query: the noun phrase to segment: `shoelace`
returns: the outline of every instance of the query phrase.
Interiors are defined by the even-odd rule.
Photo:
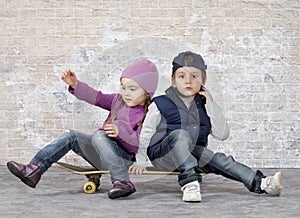
[[[187,189],[184,189],[188,192],[197,191],[199,191],[199,189],[197,185],[191,185],[185,188]]]
[[[267,177],[266,180],[266,184],[268,188],[274,188],[272,186],[273,176],[271,177]]]

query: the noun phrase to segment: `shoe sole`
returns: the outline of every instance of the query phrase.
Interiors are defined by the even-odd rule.
[[[196,202],[194,203],[199,202],[203,201],[202,200],[201,198],[199,199],[198,199],[194,198],[196,199],[192,199],[186,200],[188,199],[183,199],[184,202]]]
[[[108,197],[111,199],[115,199],[123,197],[126,197],[136,192],[136,189],[134,189],[130,191],[126,191],[122,190],[116,191],[110,194],[108,194]]]
[[[280,190],[276,196],[280,196],[282,188],[282,184],[283,176],[282,172],[278,172],[273,176],[276,177],[277,177],[278,184],[275,185],[278,186]]]
[[[200,197],[202,196],[197,194],[195,195],[189,199],[183,198],[182,200],[185,202],[201,202],[202,198]]]
[[[183,200],[183,202],[192,203],[198,203],[202,201],[200,200]]]
[[[30,181],[24,177],[22,175],[19,171],[14,165],[15,164],[9,163],[7,163],[7,167],[11,173],[20,179],[23,183],[32,188],[34,188],[37,186],[35,185]]]

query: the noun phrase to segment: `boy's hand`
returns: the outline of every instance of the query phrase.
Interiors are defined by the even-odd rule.
[[[209,91],[203,86],[202,85],[201,91],[200,89],[199,94],[205,96],[206,100],[206,102],[213,101],[213,98]]]
[[[132,174],[140,175],[144,172],[147,171],[146,168],[147,167],[141,166],[132,165],[131,167],[130,165],[128,172]]]
[[[70,70],[66,70],[63,74],[61,78],[63,81],[74,89],[76,89],[78,83],[75,73]]]
[[[113,124],[107,124],[105,125],[104,126],[104,130],[106,134],[110,137],[114,137],[114,138],[118,136],[119,132],[119,130],[118,126],[117,126]]]

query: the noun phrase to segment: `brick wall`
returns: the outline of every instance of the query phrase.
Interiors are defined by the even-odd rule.
[[[171,60],[179,51],[191,50],[202,54],[208,65],[208,87],[223,109],[231,128],[231,137],[223,143],[210,138],[210,147],[215,150],[231,154],[238,160],[253,167],[300,167],[299,147],[300,143],[300,124],[299,120],[300,82],[300,4],[299,0],[188,0],[182,1],[172,0],[111,0],[0,0],[0,103],[0,165],[4,165],[8,160],[16,160],[26,162],[42,147],[59,136],[64,130],[75,129],[91,134],[102,122],[107,112],[77,100],[66,91],[66,86],[60,79],[61,73],[68,68],[76,72],[79,79],[104,92],[118,91],[118,78],[124,66],[133,60],[142,57],[147,57],[156,63],[161,73],[158,94],[170,85]],[[73,163],[82,163],[81,159],[71,152],[63,160]]]

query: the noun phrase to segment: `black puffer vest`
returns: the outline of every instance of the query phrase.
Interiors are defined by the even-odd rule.
[[[201,98],[201,96],[197,94],[194,99],[194,100],[189,108],[187,108],[183,101],[180,98],[178,93],[176,89],[171,87],[166,90],[166,95],[159,96],[154,98],[153,100],[156,104],[162,116],[161,121],[157,128],[156,133],[152,137],[150,143],[150,147],[147,148],[149,153],[157,145],[167,136],[173,131],[177,129],[183,129],[187,131],[191,136],[193,143],[202,146],[207,146],[208,135],[210,134],[211,128],[210,118],[208,116],[204,104],[205,104],[205,100]]]

